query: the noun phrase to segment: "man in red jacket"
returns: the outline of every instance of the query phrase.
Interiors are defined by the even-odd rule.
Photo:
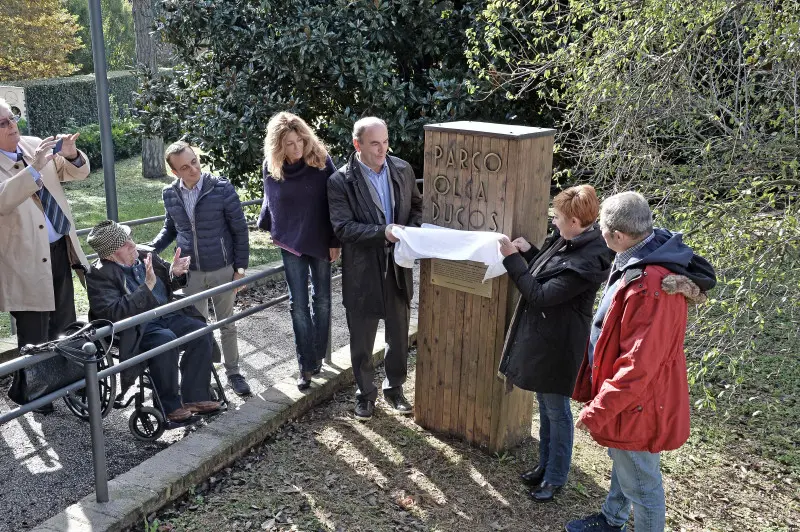
[[[681,234],[653,228],[651,211],[645,198],[638,193],[624,192],[604,200],[600,215],[600,226],[608,247],[617,253],[603,297],[593,320],[589,343],[578,376],[573,398],[585,403],[575,427],[589,432],[595,441],[607,447],[613,462],[610,491],[599,513],[566,524],[567,532],[588,532],[623,531],[633,506],[636,532],[662,532],[665,525],[665,501],[660,466],[660,451],[677,449],[688,439],[690,426],[689,394],[683,346],[687,319],[687,302],[699,302],[716,281],[713,268],[682,242]]]

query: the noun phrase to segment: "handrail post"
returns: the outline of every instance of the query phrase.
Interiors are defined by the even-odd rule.
[[[330,365],[332,361],[332,312],[329,313],[328,334],[327,345],[325,358],[325,362]]]
[[[108,476],[101,408],[101,401],[99,393],[99,383],[96,359],[87,359],[84,365],[86,386],[85,390],[89,412],[89,420],[92,446],[93,464],[95,479],[96,502],[101,503],[109,502],[108,483]],[[97,352],[94,343],[86,343],[83,348],[88,355],[92,351]]]

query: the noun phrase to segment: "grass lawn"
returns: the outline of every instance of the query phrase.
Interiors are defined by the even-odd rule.
[[[125,221],[165,214],[160,193],[164,185],[173,179],[144,179],[141,174],[141,158],[135,157],[117,162],[115,168],[117,187],[119,220]],[[80,182],[66,183],[64,187],[72,209],[77,229],[91,227],[106,218],[106,211],[103,170],[101,168],[92,172],[86,180]],[[250,266],[255,266],[278,260],[280,256],[279,250],[272,245],[268,233],[252,229],[250,236],[251,251]],[[133,227],[133,238],[138,242],[147,242],[157,235],[161,227],[161,222]],[[76,278],[75,285],[76,309],[79,316],[88,312],[88,304],[85,291]],[[0,337],[10,336],[9,317],[8,313],[0,313]],[[256,206],[247,207],[247,219],[254,219],[257,215]],[[160,255],[171,262],[175,247],[171,247]],[[86,243],[82,238],[84,251],[88,254],[93,253]]]

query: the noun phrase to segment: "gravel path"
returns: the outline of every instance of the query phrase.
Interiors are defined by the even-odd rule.
[[[47,416],[30,413],[0,427],[2,438],[0,446],[0,492],[0,532],[29,529],[94,491],[89,425],[73,416],[60,399],[56,404],[56,412]],[[243,372],[247,377],[254,393],[261,392],[275,382],[297,372],[293,335],[288,302],[284,302],[238,322],[239,345]],[[168,431],[155,443],[138,442],[128,430],[128,420],[132,408],[112,411],[104,421],[109,479],[125,472],[186,435],[192,430],[203,430],[199,424],[193,428]],[[341,281],[335,281],[333,285],[332,346],[336,349],[349,343],[344,310],[341,304]],[[274,298],[286,292],[283,282],[251,289],[240,298],[242,305],[247,306]],[[0,411],[7,411],[16,406],[6,397],[10,382],[0,383]],[[226,392],[233,408],[244,401],[231,392]],[[412,308],[412,315],[416,316],[416,296]],[[220,378],[224,381],[224,370],[220,370]]]

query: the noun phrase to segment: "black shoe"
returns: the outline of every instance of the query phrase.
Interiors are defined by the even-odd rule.
[[[232,374],[227,377],[229,384],[235,393],[240,396],[250,395],[251,391],[250,387],[242,375],[238,374]]]
[[[357,419],[362,420],[368,420],[372,418],[374,411],[374,407],[375,403],[374,400],[358,399],[355,408],[354,414]]]
[[[561,490],[562,486],[556,486],[543,481],[537,488],[530,492],[530,496],[537,502],[548,502],[552,501],[557,493]]]
[[[610,526],[602,513],[597,513],[584,518],[568,522],[565,527],[566,532],[626,532],[626,524],[620,527]]]
[[[310,373],[313,375],[317,375],[321,372],[323,364],[323,360],[322,359],[317,362],[317,363]]]
[[[46,415],[54,412],[55,411],[53,403],[52,402],[43,406],[33,409],[32,412]]]
[[[397,392],[384,393],[384,398],[394,412],[405,415],[411,414],[413,411],[412,407],[405,397],[402,391]]]
[[[308,372],[302,372],[297,380],[297,385],[298,389],[302,391],[310,388],[312,383],[311,378],[311,374]]]
[[[521,474],[520,477],[523,482],[531,486],[538,486],[542,483],[545,473],[545,468],[541,466],[537,465],[536,467]]]

